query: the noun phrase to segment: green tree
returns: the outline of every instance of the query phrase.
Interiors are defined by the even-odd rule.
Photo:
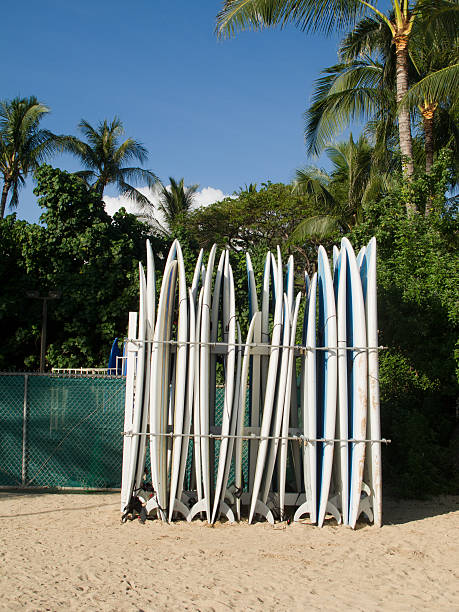
[[[4,217],[8,196],[11,192],[9,205],[11,209],[17,207],[19,199],[19,188],[24,185],[27,175],[34,170],[51,154],[56,151],[56,136],[49,131],[40,128],[40,123],[44,116],[49,112],[49,108],[38,102],[36,97],[32,96],[28,98],[16,98],[0,102],[0,171],[3,178],[3,185],[0,203],[0,218]]]
[[[0,368],[33,369],[38,365],[40,341],[41,311],[39,301],[26,299],[26,291],[37,290],[42,294],[55,289],[61,290],[61,297],[50,304],[48,316],[48,345],[46,357],[48,367],[105,367],[113,338],[126,335],[129,310],[138,310],[138,261],[145,261],[145,239],[149,237],[156,253],[165,252],[166,246],[163,240],[151,234],[151,230],[123,209],[111,217],[106,212],[100,195],[85,185],[78,177],[49,166],[41,166],[36,173],[37,186],[35,192],[43,211],[40,225],[17,221],[11,215],[0,222],[0,280],[4,288],[0,301],[0,332],[3,338],[0,353]],[[162,260],[156,256],[156,265],[160,273]]]
[[[395,65],[396,93],[399,139],[404,174],[408,177],[412,176],[414,170],[413,159],[413,149],[409,109],[405,101],[409,85],[409,47],[413,26],[417,20],[422,19],[425,26],[428,19],[443,23],[458,19],[455,10],[456,0],[440,0],[434,4],[421,0],[391,0],[391,15],[387,16],[378,9],[376,5],[364,0],[303,0],[299,2],[292,0],[226,0],[217,18],[217,31],[220,36],[233,35],[236,30],[253,29],[293,23],[302,30],[311,31],[323,30],[328,32],[333,28],[343,31],[347,29],[368,12],[379,17],[389,29],[395,50]]]
[[[444,196],[450,181],[451,161],[446,153],[441,152],[429,173],[421,174],[408,183],[402,180],[379,202],[374,203],[365,210],[365,220],[348,235],[356,248],[365,245],[374,234],[378,243],[378,302],[380,343],[389,349],[380,352],[381,412],[384,435],[393,440],[385,452],[387,481],[399,495],[419,497],[442,492],[456,492],[459,485],[453,466],[455,414],[455,407],[458,388],[455,352],[458,335],[459,312],[457,298],[457,279],[459,274],[457,202]],[[405,216],[404,205],[408,197],[421,212],[431,205],[431,215]]]
[[[85,169],[74,174],[81,178],[96,192],[102,197],[107,186],[113,184],[122,195],[144,206],[151,204],[149,199],[137,189],[132,184],[145,185],[151,188],[158,182],[158,178],[152,171],[138,167],[125,165],[136,159],[142,164],[147,158],[147,150],[142,144],[130,137],[123,141],[124,129],[123,125],[119,118],[115,117],[111,122],[105,120],[94,127],[83,119],[78,126],[86,141],[70,136],[60,138],[60,144],[62,148],[78,157]]]
[[[264,183],[258,191],[249,186],[247,190],[239,191],[236,197],[228,197],[221,201],[197,210],[189,218],[189,230],[195,237],[199,245],[207,249],[215,242],[222,248],[227,248],[235,253],[248,251],[253,253],[256,248],[265,252],[268,248],[274,250],[279,244],[284,255],[296,252],[298,268],[312,270],[315,257],[314,251],[315,243],[314,238],[306,245],[291,240],[292,232],[301,220],[319,214],[321,204],[308,197],[292,192],[292,186],[279,183]]]

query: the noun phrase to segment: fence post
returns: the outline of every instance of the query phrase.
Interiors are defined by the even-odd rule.
[[[28,374],[24,374],[24,389],[23,412],[22,442],[22,487],[26,486],[27,476],[27,427],[28,387]]]

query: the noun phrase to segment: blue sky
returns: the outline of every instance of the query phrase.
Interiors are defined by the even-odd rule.
[[[212,187],[229,194],[245,183],[292,180],[295,168],[307,163],[303,139],[303,113],[310,99],[313,83],[321,69],[335,63],[338,38],[307,35],[293,28],[239,34],[231,40],[218,41],[214,33],[215,17],[221,5],[220,0],[185,1],[142,0],[132,3],[105,0],[70,2],[43,0],[39,3],[11,3],[2,16],[2,35],[0,42],[2,65],[1,98],[35,95],[53,110],[43,125],[57,133],[75,133],[81,117],[92,123],[118,115],[124,123],[127,134],[143,142],[151,154],[147,165],[167,183],[167,177],[184,178],[187,184],[199,183],[201,188]],[[36,222],[40,213],[30,179],[20,198],[18,217]],[[71,171],[80,168],[72,157],[53,157],[52,164]]]

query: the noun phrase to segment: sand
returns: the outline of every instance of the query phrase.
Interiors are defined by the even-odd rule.
[[[422,610],[459,610],[459,497],[446,497],[427,502],[398,502],[386,500],[384,506],[385,525],[380,529],[361,523],[356,531],[330,523],[322,529],[305,524],[247,525],[219,524],[212,528],[201,522],[164,525],[157,521],[119,523],[119,494],[23,494],[2,492],[0,496],[0,593],[0,610],[98,610],[107,611],[198,610]]]

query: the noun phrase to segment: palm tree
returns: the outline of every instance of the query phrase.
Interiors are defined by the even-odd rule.
[[[381,19],[367,17],[359,23],[340,45],[341,63],[325,70],[325,75],[317,81],[312,105],[305,114],[306,122],[305,135],[309,153],[318,153],[337,131],[355,117],[366,118],[370,116],[372,120],[366,131],[372,131],[376,136],[376,145],[380,151],[387,151],[396,126],[395,81],[395,55],[389,30]],[[426,169],[428,173],[433,162],[434,148],[433,126],[435,112],[449,113],[448,103],[440,106],[441,98],[430,95],[413,104],[414,96],[410,95],[411,90],[417,91],[416,83],[440,68],[451,64],[457,57],[457,36],[451,37],[436,28],[422,29],[422,22],[418,22],[418,27],[413,29],[409,69],[410,89],[404,101],[413,113],[420,111],[423,121]],[[450,78],[448,84],[444,84],[449,99],[457,97],[457,82]],[[450,137],[455,129],[449,129]],[[373,55],[381,61],[372,60]]]
[[[169,176],[169,181],[170,185],[166,186],[161,184],[159,192],[159,200],[157,207],[163,218],[162,224],[155,217],[155,209],[153,204],[144,206],[140,216],[156,228],[162,234],[167,237],[173,234],[179,227],[185,223],[195,201],[195,196],[199,187],[198,183],[185,188],[183,177],[178,182],[173,178]]]
[[[157,176],[151,171],[139,167],[125,166],[126,163],[137,160],[142,164],[147,158],[147,150],[141,143],[131,138],[121,141],[124,134],[124,127],[119,118],[115,117],[111,122],[105,120],[99,123],[95,128],[83,119],[78,126],[86,141],[80,140],[74,136],[61,137],[60,142],[62,149],[71,153],[80,159],[85,169],[74,173],[79,176],[93,189],[102,196],[106,187],[111,183],[116,186],[120,194],[143,206],[151,204],[150,200],[130,183],[146,185],[151,189],[158,181]]]
[[[368,204],[380,198],[390,185],[390,175],[378,169],[374,162],[374,149],[363,135],[355,142],[351,133],[348,141],[329,146],[324,150],[332,163],[332,169],[330,173],[314,168],[297,169],[294,187],[295,192],[313,199],[324,212],[319,215],[305,219],[298,225],[293,234],[293,239],[302,239],[306,237],[325,238],[336,231],[347,232],[361,222],[363,211]]]
[[[27,175],[32,172],[51,154],[56,150],[56,136],[49,131],[39,128],[41,119],[49,112],[49,108],[38,102],[36,97],[32,96],[28,98],[15,98],[9,101],[5,100],[0,103],[0,171],[3,177],[3,185],[0,203],[0,218],[4,217],[6,205],[9,194],[11,191],[10,208],[17,207],[20,187],[24,185]]]
[[[449,114],[453,120],[453,124],[459,109],[459,81],[458,44],[459,38],[457,34],[453,39],[445,35],[445,30],[435,31],[429,30],[421,42],[413,48],[412,61],[417,77],[416,81],[410,88],[402,102],[411,108],[418,108],[422,118],[424,134],[426,172],[430,172],[434,159],[435,147],[434,124],[436,115],[440,112]]]
[[[383,14],[377,7],[366,0],[282,0],[225,0],[223,7],[217,17],[217,32],[219,36],[232,35],[238,30],[250,28],[255,29],[292,23],[304,31],[316,31],[321,29],[329,32],[334,28],[342,31],[347,29],[368,12],[379,17],[389,29],[395,50],[396,94],[400,148],[403,158],[403,171],[408,178],[412,176],[414,170],[412,141],[409,109],[404,101],[408,90],[409,56],[409,44],[413,26],[416,20],[430,15],[438,21],[447,21],[451,28],[451,15],[455,20],[457,15],[451,10],[451,6],[456,4],[456,0],[438,0],[434,3],[423,0],[390,0],[392,11],[390,18]]]

